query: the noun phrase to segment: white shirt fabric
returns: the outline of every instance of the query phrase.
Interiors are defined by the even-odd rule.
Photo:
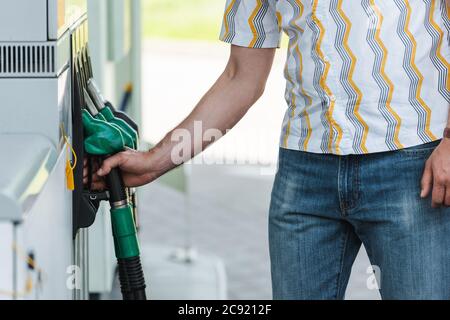
[[[287,82],[286,99],[288,106],[282,129],[281,146],[285,148],[317,153],[348,154],[363,154],[395,150],[422,144],[440,139],[446,126],[450,97],[449,60],[450,9],[446,7],[445,0],[227,0],[220,40],[236,45],[254,48],[274,48],[279,46],[282,30],[289,36],[289,43],[285,74]]]

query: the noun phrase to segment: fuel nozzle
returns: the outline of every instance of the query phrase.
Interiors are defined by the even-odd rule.
[[[130,131],[126,125],[126,124],[116,120],[113,115],[110,115],[107,109],[99,110],[91,98],[90,94],[84,88],[84,96],[86,104],[86,107],[90,114],[96,119],[106,122],[117,129],[121,131],[123,140],[126,147],[134,149],[136,145],[134,134],[130,134]]]
[[[114,168],[106,177],[106,182],[109,192],[109,197],[112,229],[114,240],[115,255],[118,261],[119,278],[122,294],[124,300],[146,300],[146,285],[140,258],[140,251],[133,211],[120,168]],[[87,90],[83,89],[82,95],[85,101],[85,109],[81,111],[85,136],[84,146],[87,153],[91,155],[100,156],[105,159],[123,150],[126,146],[136,148],[136,132],[131,131],[126,122],[116,118],[111,110],[106,104],[92,78],[85,83]]]
[[[96,107],[96,106],[90,96],[86,89],[83,89],[84,93],[84,97],[86,105],[86,107],[89,112],[93,117],[97,117],[99,115],[99,111]]]
[[[137,149],[138,145],[138,134],[136,130],[126,121],[122,118],[116,117],[113,110],[107,105],[107,102],[104,98],[95,82],[92,78],[87,81],[87,90],[84,94],[89,96],[89,99],[85,99],[90,101],[91,109],[92,107],[97,110],[98,117],[102,116],[104,120],[110,123],[115,125],[122,130],[127,142],[126,146],[132,149]]]
[[[106,106],[106,100],[101,93],[94,79],[89,79],[87,83],[87,88],[90,95],[96,107],[99,111],[103,110]]]

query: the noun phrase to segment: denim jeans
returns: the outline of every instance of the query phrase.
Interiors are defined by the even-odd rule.
[[[440,141],[391,152],[363,155],[340,156],[308,153],[280,148],[279,167],[272,194],[269,219],[269,236],[274,299],[343,299],[353,263],[361,245],[365,247],[374,270],[378,272],[380,292],[383,299],[450,299],[450,209],[444,208],[432,209],[430,198],[420,199],[420,184],[425,162]]]

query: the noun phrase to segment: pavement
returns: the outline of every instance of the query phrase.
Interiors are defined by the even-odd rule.
[[[140,201],[140,225],[143,246],[163,246],[167,248],[194,248],[198,255],[214,256],[220,258],[224,263],[227,281],[227,294],[229,299],[271,299],[270,269],[267,236],[267,217],[278,147],[278,139],[283,115],[285,111],[283,69],[284,50],[278,50],[272,73],[264,96],[230,134],[207,151],[206,160],[215,163],[220,160],[234,161],[241,164],[226,165],[222,164],[190,164],[185,167],[187,186],[185,193],[169,188],[159,181],[141,189]],[[227,62],[228,46],[220,43],[213,43],[151,40],[145,42],[143,48],[143,101],[145,107],[143,111],[144,137],[147,141],[156,142],[169,130],[185,117],[220,74]],[[365,251],[361,250],[354,265],[346,296],[347,299],[379,299],[378,291],[367,288],[369,262]],[[175,292],[162,292],[160,296],[167,298],[180,296]],[[157,283],[156,274],[148,274],[149,282]],[[162,284],[155,290],[166,290]]]

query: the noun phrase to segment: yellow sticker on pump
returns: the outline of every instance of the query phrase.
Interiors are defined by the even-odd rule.
[[[67,189],[71,191],[75,190],[74,177],[73,169],[71,164],[70,160],[67,160],[66,165],[65,174],[66,172],[66,179]]]
[[[68,137],[65,132],[64,127],[65,126],[61,125],[61,131],[64,138],[64,140],[67,146],[66,161],[65,171],[66,179],[66,185],[68,190],[73,191],[75,190],[74,173],[74,169],[76,168],[77,162],[77,156],[70,142]],[[72,153],[73,157],[73,166],[70,159],[70,152]]]

